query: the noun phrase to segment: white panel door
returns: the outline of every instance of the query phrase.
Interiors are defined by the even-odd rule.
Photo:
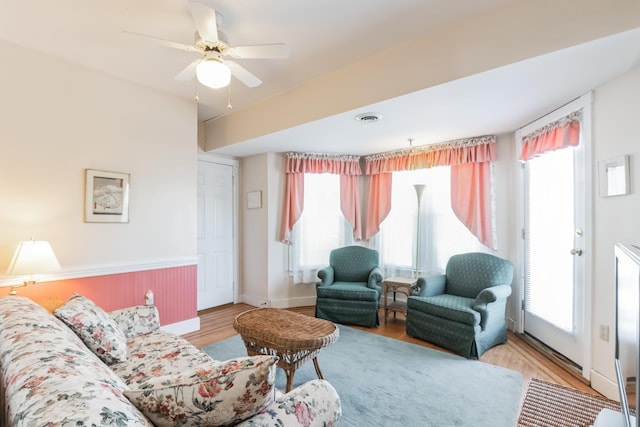
[[[197,309],[201,310],[233,302],[234,296],[234,267],[233,192],[233,167],[229,165],[202,161],[198,161],[198,296]]]

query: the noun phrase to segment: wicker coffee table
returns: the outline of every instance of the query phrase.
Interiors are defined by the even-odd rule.
[[[307,361],[312,358],[318,378],[324,379],[318,363],[317,356],[321,349],[337,341],[340,332],[334,323],[283,309],[261,308],[247,311],[236,316],[233,325],[242,337],[249,356],[258,355],[275,355],[279,357],[278,365],[284,370],[286,377],[286,392],[291,390],[295,371]]]

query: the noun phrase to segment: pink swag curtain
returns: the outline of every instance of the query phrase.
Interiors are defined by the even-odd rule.
[[[361,227],[359,194],[357,180],[357,176],[362,174],[358,156],[332,155],[305,153],[287,153],[286,176],[284,206],[281,227],[281,241],[290,245],[290,235],[294,225],[300,217],[304,208],[304,173],[329,173],[341,175],[340,180],[340,188],[341,210],[345,217],[353,227],[353,234],[356,239],[361,239]]]
[[[455,214],[479,240],[485,246],[496,249],[497,245],[492,214],[493,205],[491,196],[490,185],[491,175],[490,162],[481,162],[479,163],[466,163],[451,166],[451,205]]]
[[[524,161],[529,160],[546,152],[579,145],[580,135],[580,123],[582,115],[582,109],[568,115],[559,120],[549,124],[522,138],[522,150],[519,160]]]
[[[495,249],[495,240],[492,221],[490,162],[496,160],[495,136],[484,137],[461,140],[375,155],[366,157],[366,174],[371,175],[371,181],[365,239],[369,239],[379,231],[379,227],[390,211],[391,195],[391,172],[443,166],[451,166],[452,193],[451,202],[454,213],[483,244]]]

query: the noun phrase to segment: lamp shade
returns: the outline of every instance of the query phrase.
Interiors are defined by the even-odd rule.
[[[61,267],[48,241],[32,241],[20,242],[6,273],[13,275],[31,275],[48,272],[61,269]]]
[[[226,65],[219,60],[214,58],[210,58],[202,61],[196,66],[196,73],[198,81],[205,86],[216,89],[228,86],[231,78],[231,71]]]

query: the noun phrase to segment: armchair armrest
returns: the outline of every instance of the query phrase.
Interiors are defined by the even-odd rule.
[[[160,327],[159,313],[156,306],[143,305],[124,308],[110,312],[110,316],[114,319],[120,328],[127,338],[155,331]]]
[[[326,286],[331,285],[334,281],[334,270],[332,266],[327,266],[317,272],[317,276],[321,281],[316,284],[316,287],[322,286]]]
[[[445,290],[446,282],[446,275],[438,275],[422,277],[419,278],[417,284],[419,288],[415,296],[425,297],[429,297],[443,294]]]
[[[379,293],[383,290],[381,285],[383,278],[380,267],[376,267],[370,272],[367,285],[369,288],[376,289]]]
[[[472,308],[481,314],[481,318],[480,325],[483,330],[493,323],[503,321],[498,318],[500,317],[504,318],[504,308],[506,304],[506,300],[512,291],[511,286],[507,285],[498,285],[482,290],[478,295],[472,305]]]
[[[486,305],[497,301],[500,299],[506,299],[512,292],[511,286],[507,285],[500,285],[486,288],[480,292],[473,303],[473,307]]]

